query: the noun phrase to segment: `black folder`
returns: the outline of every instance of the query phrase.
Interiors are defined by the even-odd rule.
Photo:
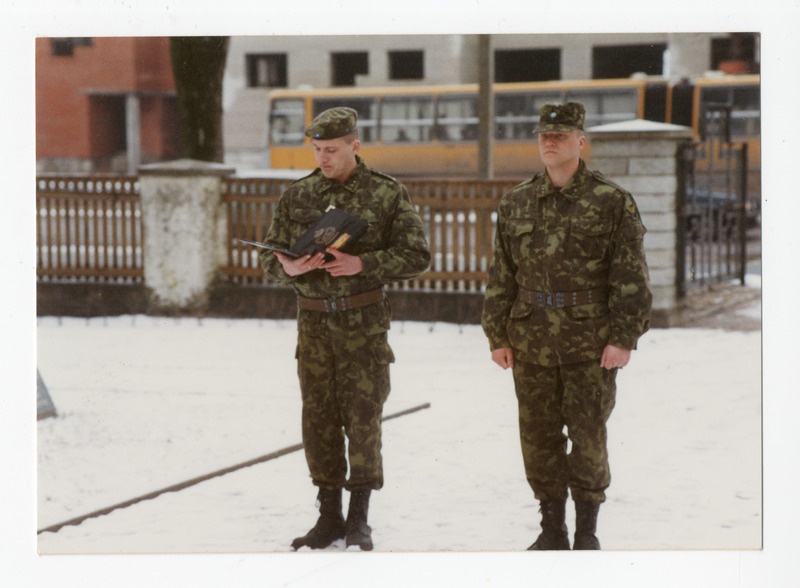
[[[268,250],[277,251],[292,258],[297,258],[323,251],[328,247],[346,251],[346,247],[357,241],[366,231],[368,227],[368,222],[351,215],[340,209],[333,208],[325,212],[309,230],[301,236],[295,244],[289,248],[281,247],[276,245],[243,239],[236,239],[240,242]],[[331,255],[326,255],[327,260],[333,259]]]

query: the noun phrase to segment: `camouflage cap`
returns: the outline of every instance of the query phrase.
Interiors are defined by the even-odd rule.
[[[357,127],[357,113],[354,109],[347,107],[335,107],[324,111],[315,117],[311,123],[305,130],[305,135],[314,139],[326,140],[339,138],[347,135],[355,131]]]
[[[570,102],[562,104],[545,104],[541,107],[539,124],[533,133],[552,132],[567,132],[575,130],[583,130],[585,117],[585,109],[582,104],[574,102]]]

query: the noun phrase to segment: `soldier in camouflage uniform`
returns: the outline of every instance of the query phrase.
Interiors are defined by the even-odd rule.
[[[311,174],[293,183],[281,197],[266,241],[288,248],[330,207],[336,207],[368,222],[367,232],[345,252],[328,248],[327,253],[334,258],[327,262],[324,253],[293,259],[280,253],[262,252],[261,260],[266,273],[279,282],[293,287],[298,297],[298,372],[303,403],[302,428],[305,454],[313,484],[317,486],[320,517],[309,533],[292,541],[293,548],[323,548],[346,536],[346,545],[372,550],[371,529],[366,523],[370,492],[381,488],[384,484],[381,451],[381,411],[390,391],[389,364],[395,360],[386,335],[390,325],[390,309],[382,285],[415,277],[429,268],[430,255],[421,220],[404,186],[394,179],[368,168],[358,154],[357,113],[352,108],[336,107],[319,114],[305,132],[311,139],[319,167]],[[352,493],[346,522],[342,513],[342,487]]]
[[[599,549],[596,528],[597,514],[610,482],[606,424],[616,401],[615,373],[627,364],[639,338],[648,328],[652,300],[643,244],[644,229],[634,200],[627,191],[587,168],[580,155],[586,141],[583,129],[585,110],[580,103],[543,105],[537,130],[539,149],[546,170],[509,191],[499,202],[494,252],[485,295],[482,326],[489,341],[493,360],[504,369],[512,368],[519,409],[520,438],[527,479],[540,503],[542,532],[529,550],[570,549],[565,519],[566,500],[570,491],[576,507],[575,549]],[[573,447],[567,454],[568,438]]]

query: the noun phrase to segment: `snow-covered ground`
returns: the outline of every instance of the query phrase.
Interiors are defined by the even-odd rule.
[[[39,318],[38,323],[38,366],[60,416],[38,422],[38,523],[39,529],[299,443],[300,404],[294,364],[294,321],[166,319],[131,315],[117,318]],[[645,337],[631,365],[619,374],[619,402],[610,425],[614,481],[601,517],[601,535],[606,549],[758,549],[761,545],[761,446],[760,333],[655,329]],[[390,339],[398,357],[386,415],[430,402],[430,408],[385,423],[386,488],[374,497],[372,509],[376,549],[384,551],[515,550],[528,545],[537,531],[538,513],[521,469],[512,378],[491,363],[480,327],[406,322],[396,324]],[[247,552],[287,551],[289,540],[314,522],[314,498],[301,451],[93,520],[39,536],[40,553]]]
[[[539,515],[521,466],[512,377],[491,363],[481,327],[396,321],[389,337],[398,359],[392,370],[393,389],[385,415],[430,404],[427,408],[387,421],[384,426],[385,489],[373,495],[370,517],[376,549],[372,554],[330,553],[290,553],[290,539],[306,531],[316,518],[314,494],[300,450],[81,523],[37,535],[37,547],[46,568],[65,562],[58,554],[217,554],[200,562],[215,568],[223,554],[235,554],[236,572],[256,571],[254,585],[323,586],[350,570],[381,580],[356,585],[405,585],[414,564],[430,564],[420,585],[511,585],[525,578],[512,570],[536,564],[523,550],[537,535]],[[300,442],[300,406],[294,359],[295,321],[164,318],[127,316],[91,319],[47,317],[37,319],[37,364],[59,416],[37,422],[38,530],[287,447]],[[613,481],[598,522],[605,567],[622,556],[624,567],[643,557],[674,573],[663,557],[757,557],[762,545],[762,452],[761,332],[657,328],[643,338],[631,364],[618,375],[618,403],[609,425]],[[577,573],[567,553],[534,560],[547,563],[547,573]],[[154,557],[156,564],[186,565],[197,558],[184,555],[175,560]],[[102,566],[118,559],[107,555],[87,559]],[[269,569],[270,582],[259,584],[261,564]],[[759,315],[758,304],[740,311],[750,317]],[[437,574],[445,574],[460,581],[436,583]],[[396,564],[403,574],[383,575]],[[466,571],[480,561],[480,573]]]

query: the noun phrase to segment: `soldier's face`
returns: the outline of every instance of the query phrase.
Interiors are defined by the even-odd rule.
[[[314,140],[312,143],[316,160],[324,176],[339,183],[346,180],[357,165],[356,156],[360,146],[359,141],[344,137],[330,140]]]
[[[557,168],[563,165],[572,163],[580,158],[580,154],[586,142],[586,138],[582,132],[577,130],[568,132],[546,132],[538,134],[538,140],[540,156],[546,167],[551,168]]]

